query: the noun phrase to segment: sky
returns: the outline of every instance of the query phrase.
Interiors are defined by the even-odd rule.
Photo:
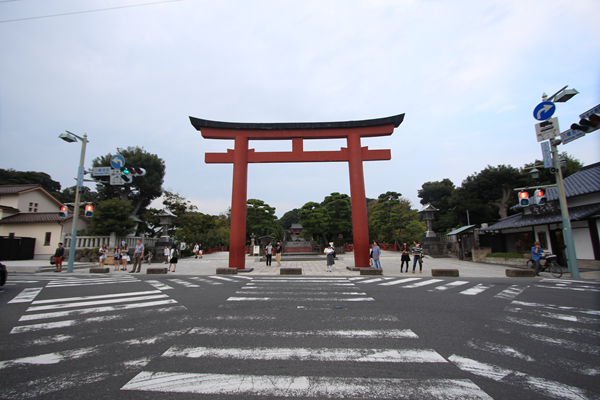
[[[423,0],[263,1],[241,0],[208,1],[202,0],[0,0],[0,168],[46,172],[64,187],[74,186],[81,147],[79,143],[66,143],[57,137],[66,130],[88,138],[85,166],[90,169],[94,158],[131,146],[139,146],[163,159],[167,167],[163,188],[176,192],[196,205],[201,213],[225,214],[231,203],[233,165],[204,163],[204,153],[233,149],[233,141],[204,139],[190,124],[189,117],[231,122],[318,122],[363,120],[405,113],[404,121],[391,136],[362,139],[362,147],[391,150],[392,160],[364,162],[366,196],[372,199],[388,191],[398,191],[418,209],[422,208],[417,194],[423,183],[449,179],[458,187],[465,178],[491,165],[521,166],[543,156],[536,137],[533,110],[545,92],[550,96],[566,85],[580,92],[567,103],[556,103],[561,132],[579,120],[579,115],[600,103],[600,2],[596,0]],[[350,193],[347,163],[293,163],[285,164],[250,164],[248,176],[248,198],[259,199],[276,208],[277,216],[311,201],[321,202],[330,192]],[[600,130],[558,148],[587,164],[600,162]],[[291,151],[291,141],[250,141],[250,147],[260,151]],[[337,150],[346,145],[342,140],[305,140],[304,150]],[[162,209],[159,199],[152,206]]]

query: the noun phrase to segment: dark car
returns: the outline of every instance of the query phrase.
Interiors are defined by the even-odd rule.
[[[1,263],[0,264],[0,286],[2,286],[6,283],[7,277],[7,270],[5,265]]]

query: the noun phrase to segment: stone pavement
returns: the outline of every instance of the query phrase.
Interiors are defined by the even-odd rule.
[[[506,278],[505,271],[508,266],[462,261],[455,258],[435,258],[427,257],[424,259],[422,276],[431,277],[431,269],[458,269],[461,278]],[[360,275],[359,271],[350,271],[345,267],[354,265],[353,253],[339,254],[338,259],[333,267],[333,272],[326,272],[326,261],[324,257],[318,261],[287,261],[283,260],[281,267],[301,267],[306,276],[340,276],[351,277]],[[215,275],[217,268],[228,267],[229,255],[228,251],[204,255],[202,259],[186,258],[180,259],[175,272],[169,275]],[[7,266],[9,273],[16,273],[51,272],[53,269],[46,260],[24,260],[22,261],[8,261],[2,262]],[[409,272],[400,273],[400,252],[383,251],[381,261],[384,276],[391,277],[396,277],[412,275],[412,259],[410,265]],[[260,262],[260,258],[247,256],[245,267],[254,269],[254,271],[242,274],[250,276],[267,275],[280,275],[279,269],[274,260],[272,266],[266,266],[264,262]],[[97,265],[89,263],[74,263],[74,274],[88,274],[91,266]],[[588,270],[579,272],[582,279],[600,280],[600,270]],[[123,271],[114,271],[110,265],[111,274],[128,274]],[[570,275],[566,270],[561,279],[569,279]],[[542,277],[547,278],[553,277],[548,273],[542,273]],[[152,267],[166,266],[165,264],[153,263]],[[141,272],[144,273],[149,264],[145,263]],[[66,263],[63,263],[63,275],[66,270]],[[416,275],[420,275],[417,266]]]

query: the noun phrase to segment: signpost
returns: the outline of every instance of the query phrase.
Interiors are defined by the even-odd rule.
[[[541,143],[542,152],[543,154],[543,158],[544,168],[552,168],[553,166],[551,147],[549,141],[545,141]]]
[[[540,103],[534,108],[533,115],[536,120],[543,121],[550,119],[556,110],[556,106],[553,102],[549,101],[545,101]]]
[[[113,168],[118,169],[122,168],[125,164],[125,160],[123,156],[119,154],[112,157],[110,162],[112,167]]]
[[[535,125],[536,132],[538,143],[546,140],[552,139],[560,135],[560,131],[558,122],[558,118],[552,118],[545,121]]]
[[[83,166],[79,166],[78,168],[77,183],[77,187],[83,187],[84,178],[85,172],[85,170]]]
[[[95,176],[110,176],[111,167],[94,167],[93,170],[92,175]]]

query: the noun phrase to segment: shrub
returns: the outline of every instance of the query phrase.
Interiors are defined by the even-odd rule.
[[[499,258],[524,258],[524,254],[522,253],[489,253],[491,254],[487,254],[486,257]]]

